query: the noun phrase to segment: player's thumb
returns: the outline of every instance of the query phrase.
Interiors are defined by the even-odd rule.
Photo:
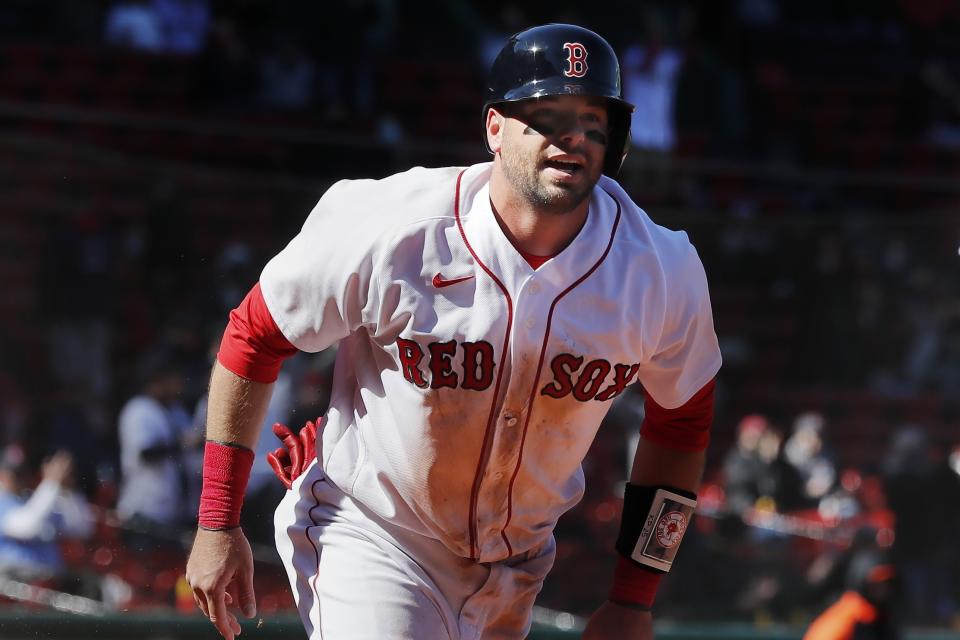
[[[253,571],[246,572],[239,587],[240,606],[245,616],[249,618],[256,616],[256,603],[253,580]]]

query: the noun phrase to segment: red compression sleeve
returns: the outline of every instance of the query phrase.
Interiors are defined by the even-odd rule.
[[[295,354],[297,350],[281,332],[269,311],[262,295],[258,282],[251,290],[237,308],[231,311],[228,324],[224,333],[217,358],[221,365],[241,377],[260,383],[271,383],[277,380],[283,360]]]
[[[239,526],[242,503],[254,458],[254,452],[244,447],[211,441],[207,441],[205,447],[199,515],[199,527],[210,530],[225,530]]]
[[[681,451],[703,451],[709,443],[711,425],[713,417],[715,390],[715,380],[711,380],[686,403],[675,409],[666,409],[657,404],[648,393],[645,400],[645,417],[640,430],[644,438],[668,448]]]
[[[623,604],[639,605],[648,608],[652,607],[659,585],[664,574],[651,571],[636,565],[622,556],[618,556],[613,582],[609,597],[611,601]]]

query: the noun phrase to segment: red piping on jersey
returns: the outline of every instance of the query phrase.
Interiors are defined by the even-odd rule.
[[[530,397],[527,404],[527,413],[522,432],[517,463],[509,484],[508,495],[507,516],[501,535],[512,556],[512,549],[505,532],[512,518],[512,495],[515,482],[521,466],[525,441],[540,377],[545,359],[546,350],[549,338],[554,310],[561,299],[591,276],[605,260],[611,249],[621,216],[621,207],[619,201],[613,196],[607,192],[617,205],[617,212],[610,235],[608,244],[598,261],[583,275],[555,298],[552,303],[549,311],[539,360]]]
[[[492,440],[493,426],[495,422],[497,411],[497,404],[504,366],[498,367],[492,403],[484,436],[482,449],[475,473],[469,508],[468,522],[471,550],[471,559],[479,560],[478,526],[476,512],[482,476],[489,458],[489,450]],[[501,355],[502,359],[507,354],[512,326],[512,300],[505,286],[481,260],[467,239],[460,214],[460,186],[465,170],[458,175],[456,184],[455,203],[455,217],[462,239],[473,258],[482,269],[495,283],[505,296],[507,304],[507,323]]]
[[[309,535],[310,529],[320,525],[314,520],[313,513],[314,509],[320,506],[320,500],[316,493],[316,488],[318,484],[324,481],[324,478],[320,478],[311,485],[311,494],[316,503],[308,510],[308,516],[313,524],[305,528],[304,534],[307,540],[314,549],[315,553],[317,570],[311,582],[311,588],[318,604],[317,626],[316,630],[319,635],[319,640],[323,640],[320,616],[320,609],[319,605],[320,599],[316,584],[320,571],[319,563],[320,561],[321,551]]]

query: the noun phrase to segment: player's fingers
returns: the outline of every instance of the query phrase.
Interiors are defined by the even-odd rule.
[[[305,463],[309,464],[315,456],[315,446],[317,434],[316,426],[312,423],[308,423],[308,426],[301,430],[300,437],[304,450]]]
[[[225,603],[229,606],[238,607],[242,609],[243,605],[243,597],[241,591],[241,587],[239,583],[240,577],[239,575],[235,575],[234,579],[228,586],[225,596]]]
[[[283,443],[289,453],[290,459],[291,469],[295,470],[300,468],[303,458],[303,447],[298,435],[295,435],[291,433],[291,434],[283,439]]]
[[[292,431],[285,425],[281,423],[274,423],[272,430],[275,436],[282,441],[288,436],[292,435]]]
[[[211,615],[209,617],[211,621],[217,629],[226,640],[234,640],[234,636],[238,633],[236,619],[226,610],[226,591],[222,589],[216,589],[211,593],[206,594]]]
[[[236,577],[235,582],[238,582],[239,599],[238,603],[245,616],[250,619],[256,616],[256,602],[253,579],[253,570],[240,572],[243,574]]]
[[[193,588],[193,595],[195,602],[205,617],[209,617],[209,610],[207,604],[206,599],[202,591],[197,588]]]
[[[278,449],[267,455],[267,460],[274,473],[284,486],[288,489],[292,488],[291,474],[288,467],[285,468],[284,464],[281,460],[286,458],[286,449]]]
[[[229,636],[218,624],[217,629],[226,638],[230,638],[241,635],[242,631],[242,628],[236,616],[227,610],[226,619],[223,626],[229,631]]]
[[[229,619],[229,623],[231,631],[237,636],[241,635],[242,629],[237,618],[232,614],[228,612]]]
[[[302,428],[299,435],[303,450],[303,457],[300,467],[296,470],[296,477],[303,473],[306,469],[316,457],[316,425],[310,421]]]
[[[277,459],[278,463],[282,466],[289,466],[290,462],[290,458],[288,450],[284,447],[279,447],[273,451],[272,455]]]

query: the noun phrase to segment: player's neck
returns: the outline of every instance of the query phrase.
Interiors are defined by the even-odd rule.
[[[497,181],[493,176],[490,185],[490,200],[493,211],[504,233],[514,246],[530,254],[538,256],[551,256],[559,254],[576,237],[587,218],[590,197],[586,198],[576,209],[563,213],[541,211],[528,202],[507,185]]]

